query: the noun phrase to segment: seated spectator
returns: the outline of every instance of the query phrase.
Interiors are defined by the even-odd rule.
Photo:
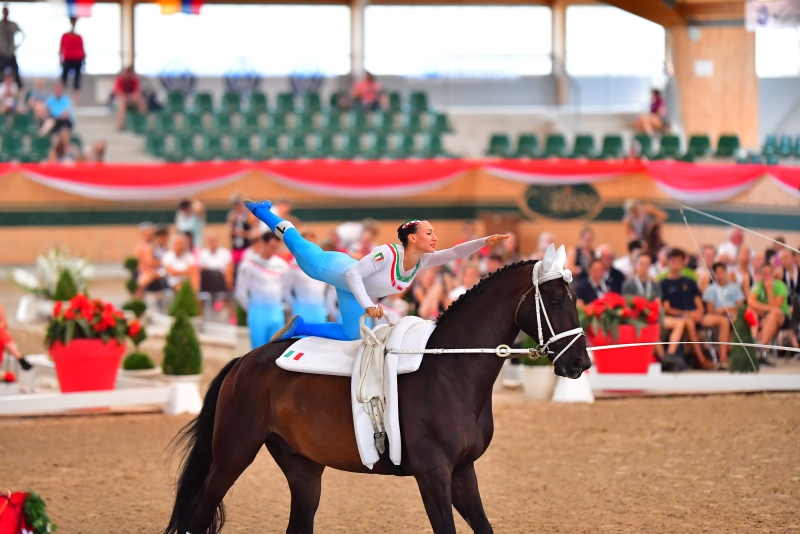
[[[502,268],[504,265],[503,257],[497,254],[492,254],[487,257],[483,263],[483,268],[480,269],[483,276],[488,276]]]
[[[379,300],[378,304],[384,309],[384,318],[380,320],[376,321],[373,319],[375,325],[380,324],[388,324],[387,317],[395,323],[409,314],[410,306],[408,302],[403,299],[404,293],[393,293]]]
[[[634,128],[649,135],[652,135],[656,132],[662,132],[668,130],[666,104],[660,90],[656,89],[652,89],[651,94],[651,100],[649,113],[640,116],[638,120],[634,123]]]
[[[622,291],[622,286],[625,280],[625,275],[613,266],[615,256],[613,248],[609,245],[604,244],[597,248],[596,254],[603,264],[604,270],[603,278],[607,286],[609,291],[620,294]]]
[[[45,89],[45,80],[41,78],[37,78],[34,82],[34,88],[28,93],[26,103],[25,101],[26,108],[32,110],[36,119],[38,120],[40,124],[48,117],[46,102],[48,95]]]
[[[568,249],[567,265],[573,274],[576,281],[588,277],[588,267],[595,255],[594,244],[594,231],[589,227],[584,227],[579,234],[579,243],[576,247]]]
[[[86,58],[82,37],[75,32],[77,18],[71,16],[70,21],[70,31],[62,35],[60,46],[59,55],[62,68],[62,73],[61,80],[65,87],[68,86],[68,82],[69,72],[73,73],[73,80],[74,94],[76,98],[80,89],[81,73]]]
[[[6,351],[19,361],[21,368],[26,371],[30,370],[32,366],[23,356],[18,346],[14,341],[8,332],[8,324],[6,315],[2,306],[0,303],[0,363],[2,359],[3,352]]]
[[[363,229],[360,237],[358,241],[350,252],[350,255],[356,259],[360,259],[369,254],[378,245],[377,240],[379,233],[379,225],[376,220],[368,219],[363,222]]]
[[[152,223],[148,222],[144,222],[139,225],[141,239],[135,249],[135,256],[138,262],[137,283],[137,288],[134,296],[138,299],[143,300],[145,290],[149,288],[154,289],[161,287],[162,274],[160,272],[162,268],[160,259],[162,252],[158,246],[155,239],[155,229]],[[163,231],[158,236],[163,243],[165,235],[169,235]]]
[[[657,225],[663,224],[667,220],[668,214],[659,208],[649,203],[644,203],[635,199],[627,199],[624,204],[625,215],[623,219],[623,225],[626,237],[629,241],[638,240],[645,241],[653,228]]]
[[[174,221],[175,227],[177,232],[182,233],[190,232],[191,236],[191,245],[193,248],[198,247],[202,247],[202,236],[205,225],[206,214],[205,207],[199,200],[182,199],[177,208]]]
[[[88,162],[99,163],[105,162],[104,161],[107,145],[105,141],[99,141],[94,143],[90,149],[88,149],[84,155],[84,160]]]
[[[665,277],[668,270],[668,255],[670,250],[669,247],[662,247],[655,256],[655,260],[651,269],[651,276],[657,279],[657,280]]]
[[[224,282],[225,287],[221,288],[208,289],[208,291],[215,292],[233,291],[233,265],[231,252],[227,249],[219,245],[219,236],[215,233],[209,233],[207,237],[207,247],[201,249],[199,255],[199,264],[202,280],[202,271],[211,271],[219,274]],[[201,284],[201,290],[207,290]]]
[[[48,97],[46,101],[46,106],[48,114],[48,118],[44,123],[39,135],[45,135],[51,133],[57,133],[64,128],[71,130],[74,124],[74,107],[72,101],[69,96],[64,93],[64,87],[59,80],[55,85],[53,90],[53,94]]]
[[[412,298],[416,305],[416,315],[424,319],[432,320],[436,318],[443,309],[444,289],[444,283],[441,278],[439,267],[434,267],[421,270],[412,283]]]
[[[706,313],[701,322],[702,326],[718,329],[720,342],[731,342],[731,320],[735,319],[739,306],[746,300],[740,286],[729,281],[725,264],[718,262],[713,265],[714,280],[703,293],[703,300],[706,306]],[[721,345],[719,350],[720,356],[720,363],[727,366],[728,356],[730,349],[729,345]]]
[[[786,241],[785,237],[781,236],[776,236],[775,241],[778,242],[771,247],[765,250],[765,262],[772,262],[776,267],[780,267],[779,255],[778,254],[784,247],[780,245],[786,245]]]
[[[363,110],[368,111],[376,110],[379,106],[379,97],[382,91],[382,87],[375,79],[371,73],[366,72],[363,80],[356,82],[353,87],[351,93],[352,100],[357,107]]]
[[[669,317],[683,318],[690,342],[699,342],[699,337],[697,331],[697,325],[702,321],[704,309],[701,295],[695,281],[685,276],[683,271],[685,267],[686,255],[681,249],[676,248],[671,250],[668,256],[668,264],[669,270],[667,276],[660,282],[665,314]],[[706,369],[714,369],[714,364],[703,353],[699,344],[693,344],[692,348],[700,367]]]
[[[602,261],[598,258],[593,258],[587,270],[588,276],[585,278],[575,283],[574,290],[578,300],[577,304],[581,306],[589,304],[602,297],[610,291],[604,278],[605,268]]]
[[[445,308],[449,307],[451,304],[473,287],[480,282],[480,270],[475,266],[469,265],[465,265],[456,285],[447,295],[445,299]]]
[[[622,293],[625,296],[639,296],[651,301],[661,301],[661,286],[651,275],[651,259],[647,254],[641,253],[636,256],[634,276],[625,282]],[[683,361],[683,355],[680,344],[685,328],[685,321],[678,317],[665,316],[662,321],[662,329],[670,332],[667,356],[667,361]],[[664,359],[664,353],[662,345],[656,345],[655,350],[660,358]]]
[[[635,272],[634,260],[642,251],[644,244],[641,240],[634,240],[629,242],[627,246],[628,254],[613,261],[612,266],[623,274],[626,280],[630,280],[634,276]]]
[[[124,130],[125,126],[126,114],[129,109],[136,110],[141,113],[147,112],[147,104],[143,95],[139,79],[132,67],[127,67],[116,77],[114,88],[114,97],[116,101],[117,109],[117,125],[120,130]]]
[[[744,241],[744,235],[741,229],[734,227],[729,229],[728,234],[728,240],[720,245],[717,250],[717,260],[726,264],[730,268],[736,265],[740,257],[739,253]]]
[[[786,330],[791,328],[791,313],[788,301],[790,291],[784,282],[774,278],[775,272],[772,263],[765,263],[761,268],[761,280],[755,284],[748,298],[748,304],[760,318],[760,330],[758,343],[766,345],[772,344],[773,339],[777,336],[779,330]],[[761,364],[774,365],[766,359],[766,349],[759,349]],[[797,348],[797,341],[796,336],[792,335],[792,344]]]
[[[797,254],[792,250],[788,249],[783,249],[778,252],[778,260],[779,264],[778,277],[786,284],[789,291],[790,299],[791,306],[793,298],[800,295],[800,267],[798,264]]]
[[[734,266],[727,265],[729,276],[729,280],[741,286],[744,293],[748,295],[755,282],[754,272],[752,263],[750,247],[744,245],[740,248],[737,262]]]
[[[508,231],[509,238],[500,243],[499,252],[503,259],[505,265],[510,265],[518,262],[522,260],[522,257],[520,251],[520,244],[516,234],[512,231]]]
[[[189,248],[188,239],[184,234],[178,234],[174,236],[172,249],[165,252],[162,257],[162,264],[167,274],[167,283],[175,291],[179,290],[182,284],[187,280],[193,287],[195,291],[199,291],[199,270],[195,259]]]
[[[701,292],[705,292],[705,291],[712,279],[712,267],[715,263],[715,246],[708,244],[706,244],[701,247],[702,255],[702,261],[698,263],[695,273],[697,280],[698,286]]]
[[[10,69],[6,69],[3,76],[3,80],[0,84],[0,113],[5,114],[9,114],[14,113],[20,110],[19,93],[19,88]]]
[[[71,131],[67,128],[62,128],[54,135],[49,154],[48,161],[52,163],[72,163],[85,160],[79,146],[72,142]]]

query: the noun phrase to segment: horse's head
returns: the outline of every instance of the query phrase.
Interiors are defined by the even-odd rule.
[[[554,364],[554,370],[557,375],[572,378],[579,378],[583,371],[591,368],[591,361],[587,352],[585,336],[580,324],[576,305],[577,299],[569,284],[572,280],[572,273],[565,268],[566,254],[563,245],[556,251],[552,243],[546,251],[544,259],[533,266],[532,275],[532,287],[520,301],[515,319],[519,327],[539,343],[540,350],[544,350]]]

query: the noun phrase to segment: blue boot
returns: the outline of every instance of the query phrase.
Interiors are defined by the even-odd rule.
[[[250,210],[255,216],[269,227],[271,231],[275,232],[275,227],[283,220],[271,211],[272,203],[268,200],[255,201],[251,200],[245,200],[244,203],[248,210]]]
[[[270,341],[275,342],[287,339],[294,337],[298,329],[302,327],[304,323],[303,319],[298,315],[294,315],[286,325],[273,335]]]

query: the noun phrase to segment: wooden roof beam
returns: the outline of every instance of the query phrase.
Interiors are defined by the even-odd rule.
[[[685,20],[716,18],[739,19],[744,18],[744,2],[740,0],[738,1],[710,2],[696,3],[684,3],[678,4],[677,9],[678,14]]]
[[[684,19],[680,16],[676,10],[669,7],[661,0],[603,0],[602,3],[610,5],[626,11],[666,27],[678,26],[684,24]]]

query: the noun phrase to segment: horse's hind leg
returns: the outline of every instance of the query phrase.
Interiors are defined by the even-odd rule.
[[[484,511],[478,487],[477,477],[474,468],[474,464],[469,464],[469,466],[457,469],[452,476],[452,498],[453,504],[458,512],[470,526],[476,534],[491,534],[493,530]]]
[[[314,519],[319,503],[321,491],[321,479],[324,467],[295,452],[282,438],[275,434],[271,434],[266,441],[267,448],[287,478],[291,495],[291,508],[287,534],[309,534],[313,532],[314,526]]]

